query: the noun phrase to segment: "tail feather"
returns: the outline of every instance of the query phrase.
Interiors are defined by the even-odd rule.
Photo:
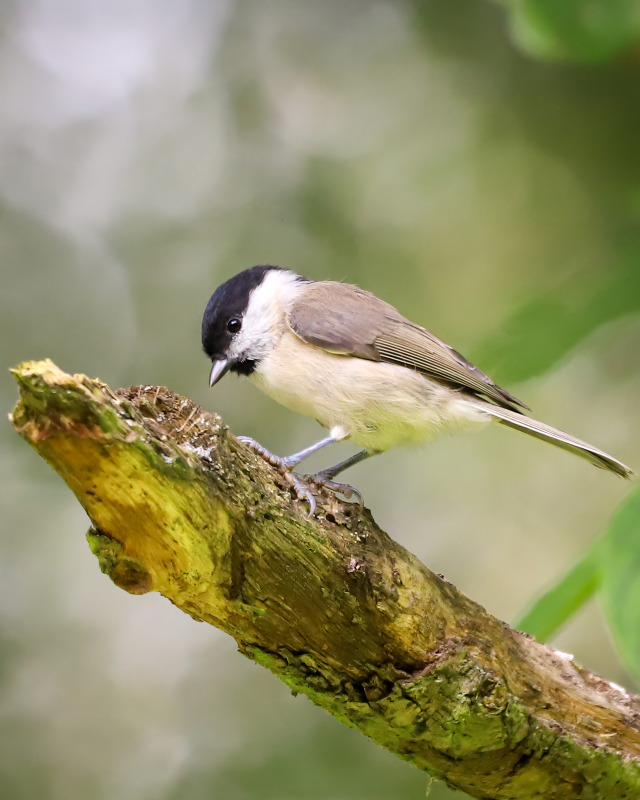
[[[482,410],[496,418],[503,424],[575,454],[585,459],[597,467],[611,471],[627,479],[632,477],[634,473],[628,466],[601,450],[579,439],[518,412],[503,408],[484,401],[478,401],[477,405],[481,406]]]

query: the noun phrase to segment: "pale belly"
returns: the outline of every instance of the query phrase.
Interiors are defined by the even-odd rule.
[[[460,393],[401,366],[330,354],[320,349],[304,344],[293,337],[287,337],[273,353],[262,361],[251,377],[254,383],[279,403],[292,410],[315,419],[330,430],[335,439],[348,439],[371,451],[383,451],[399,444],[430,440],[440,432],[483,428],[492,421],[490,416],[478,409]]]

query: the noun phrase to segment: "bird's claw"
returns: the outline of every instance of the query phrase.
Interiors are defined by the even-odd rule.
[[[296,497],[301,501],[306,500],[309,504],[309,508],[308,519],[312,519],[315,515],[317,507],[316,499],[302,476],[289,470],[282,474],[290,484],[296,494]]]
[[[348,500],[356,498],[361,511],[364,507],[364,502],[362,494],[352,486],[334,481],[328,471],[309,475],[301,475],[292,471],[293,464],[289,459],[276,456],[255,440],[246,436],[238,436],[237,438],[251,449],[279,472],[294,491],[298,500],[306,500],[309,505],[308,519],[314,518],[317,508],[317,503],[314,495],[309,485],[309,481],[320,488],[326,489],[331,492],[340,494]]]
[[[357,489],[349,484],[341,483],[329,479],[323,478],[321,473],[317,473],[319,474],[304,476],[308,479],[320,486],[330,491],[341,495],[348,500],[355,499],[361,512],[364,508],[364,499],[362,493]]]
[[[306,500],[309,504],[310,508],[308,518],[312,518],[315,514],[317,506],[315,498],[306,483],[304,478],[291,470],[292,465],[287,458],[282,458],[275,455],[254,439],[246,436],[238,436],[237,438],[278,471],[294,491],[298,500]]]

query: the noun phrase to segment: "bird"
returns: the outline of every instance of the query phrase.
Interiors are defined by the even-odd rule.
[[[313,281],[286,268],[270,265],[256,265],[238,273],[217,288],[207,303],[202,320],[202,347],[212,364],[209,381],[211,388],[228,372],[248,377],[256,386],[288,409],[316,419],[330,434],[299,452],[285,458],[274,455],[253,438],[238,437],[262,457],[288,475],[299,497],[308,499],[311,517],[317,508],[310,483],[319,484],[350,499],[354,495],[362,505],[362,495],[353,487],[333,480],[347,468],[398,445],[430,441],[440,433],[480,429],[495,421],[578,455],[596,466],[628,479],[634,474],[628,466],[599,448],[524,414],[529,407],[503,388],[453,348],[373,294],[354,285],[331,280]],[[310,476],[300,476],[292,469],[313,453],[345,439],[361,447],[357,454]]]

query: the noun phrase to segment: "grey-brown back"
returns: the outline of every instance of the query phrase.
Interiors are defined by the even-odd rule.
[[[488,400],[502,407],[518,411],[518,407],[527,408],[522,402],[496,384],[484,373],[455,350],[426,330],[407,319],[392,306],[356,286],[330,281],[309,283],[289,311],[288,322],[295,334],[305,341],[334,353],[373,360],[394,363],[422,372],[429,377]]]

